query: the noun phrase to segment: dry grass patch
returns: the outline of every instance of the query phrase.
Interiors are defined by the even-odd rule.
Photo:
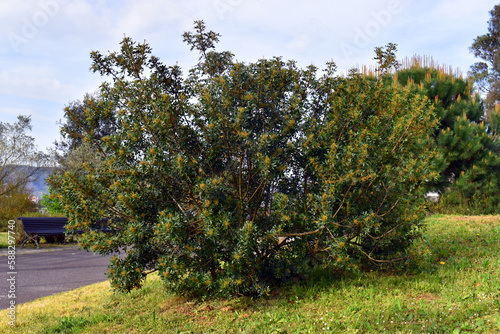
[[[415,297],[415,300],[420,301],[435,301],[441,298],[439,296],[435,294],[425,293],[426,294],[422,294]]]

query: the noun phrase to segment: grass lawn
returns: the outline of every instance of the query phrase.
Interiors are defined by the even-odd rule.
[[[127,294],[116,294],[110,291],[109,283],[105,282],[33,301],[17,306],[17,328],[9,327],[6,311],[0,311],[0,333],[7,333],[320,333],[324,332],[339,333],[500,333],[500,216],[434,216],[428,219],[428,228],[425,238],[415,249],[428,249],[420,259],[421,269],[404,273],[382,272],[364,272],[340,278],[321,274],[300,285],[287,285],[268,299],[242,298],[195,301],[171,295],[164,290],[157,276],[148,277],[144,288]]]
[[[8,246],[8,232],[0,232],[0,248],[7,248]]]
[[[67,242],[66,244],[57,242],[49,243],[43,237],[38,240],[39,246],[40,249],[57,247],[66,246],[70,246],[75,244],[75,241],[73,239],[67,238]],[[8,248],[9,244],[8,243],[8,232],[0,232],[0,249],[7,248]],[[30,241],[25,244],[25,248],[28,249],[36,249],[36,244],[32,241]],[[16,248],[17,249],[21,249],[21,245],[17,243]]]

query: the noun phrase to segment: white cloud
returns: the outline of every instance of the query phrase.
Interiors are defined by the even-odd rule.
[[[465,74],[476,60],[469,52],[469,47],[477,36],[487,33],[487,22],[490,18],[489,13],[494,4],[489,1],[476,1],[473,6],[468,0],[445,0],[437,1],[425,0],[420,2],[413,1],[408,6],[408,12],[404,16],[404,20],[398,23],[399,29],[391,33],[392,39],[400,45],[400,56],[411,56],[415,54],[431,56],[436,62],[458,68]]]
[[[0,73],[0,93],[19,97],[26,98],[60,102],[65,101],[72,96],[78,89],[72,84],[62,82],[56,78],[48,76],[42,76],[29,74],[24,71],[6,70],[1,72]]]

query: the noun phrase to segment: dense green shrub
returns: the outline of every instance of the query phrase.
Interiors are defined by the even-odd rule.
[[[167,287],[179,293],[193,295],[266,293],[271,285],[316,265],[344,268],[353,268],[362,264],[382,265],[402,258],[413,239],[418,237],[422,220],[420,188],[436,176],[429,168],[436,122],[426,97],[396,82],[388,86],[377,78],[353,73],[347,77],[335,77],[335,65],[329,64],[323,76],[312,66],[302,70],[277,58],[246,64],[235,62],[231,53],[212,51],[219,35],[205,31],[203,22],[197,22],[197,32],[184,34],[185,41],[201,53],[200,62],[184,77],[177,66],[167,67],[153,57],[149,46],[124,39],[120,51],[106,56],[92,52],[94,70],[113,79],[101,86],[100,97],[86,100],[85,117],[71,117],[84,123],[81,129],[90,129],[84,138],[98,148],[103,163],[84,163],[82,170],[59,173],[50,179],[51,186],[71,221],[71,229],[85,231],[80,240],[82,247],[104,254],[126,250],[126,257],[113,257],[108,273],[114,288],[127,291],[140,285],[147,272],[158,270]],[[116,132],[102,138],[93,135],[92,130],[103,117],[116,119]]]
[[[40,203],[45,209],[49,214],[61,214],[63,213],[63,209],[61,201],[56,197],[52,196],[52,192],[49,186],[48,192],[49,190],[49,194],[44,194]]]
[[[324,122],[316,122],[317,118],[308,119],[312,124],[307,126],[309,134],[308,141],[310,168],[316,178],[315,182],[319,187],[315,190],[313,204],[305,211],[317,221],[323,235],[317,242],[323,244],[329,256],[341,262],[353,257],[359,260],[370,260],[374,265],[389,262],[403,253],[414,238],[418,236],[421,225],[423,196],[426,184],[437,176],[429,162],[435,152],[432,136],[436,122],[432,109],[428,106],[426,97],[414,92],[412,85],[403,88],[395,81],[390,87],[371,77],[354,75],[340,81],[333,94],[328,94],[325,111],[321,118]],[[332,80],[326,77],[324,81]]]

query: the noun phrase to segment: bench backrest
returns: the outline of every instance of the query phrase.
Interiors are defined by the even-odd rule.
[[[66,233],[65,227],[68,219],[65,217],[19,217],[18,219],[22,222],[25,232],[29,234],[37,234],[41,236],[48,235],[58,235]]]

